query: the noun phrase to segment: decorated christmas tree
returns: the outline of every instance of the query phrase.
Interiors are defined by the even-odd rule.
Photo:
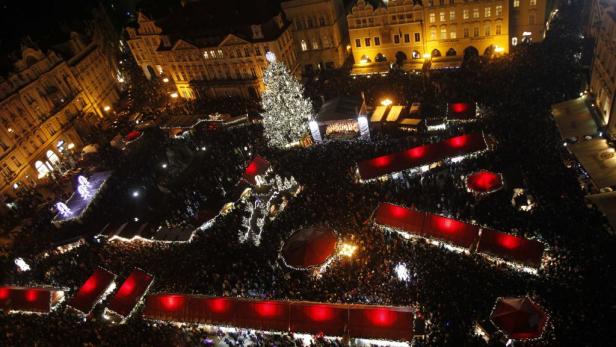
[[[281,148],[296,142],[308,131],[308,121],[312,114],[312,106],[310,101],[303,96],[303,87],[289,72],[284,63],[277,61],[273,53],[268,52],[267,57],[269,65],[264,74],[265,90],[262,97],[264,136],[270,146]]]

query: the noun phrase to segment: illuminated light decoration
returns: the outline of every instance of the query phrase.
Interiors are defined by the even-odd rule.
[[[165,309],[169,311],[176,311],[182,308],[184,304],[184,297],[180,295],[168,295],[161,298],[161,301],[164,308]]]
[[[0,301],[7,300],[10,294],[10,289],[5,287],[0,287]]]
[[[175,98],[174,99],[179,97],[179,94],[176,92],[172,92],[170,95],[171,98]]]
[[[435,224],[436,227],[441,231],[448,234],[453,233],[455,233],[461,230],[464,226],[464,224],[455,220],[449,218],[438,216],[434,216]]]
[[[402,263],[398,263],[394,268],[394,272],[395,272],[398,279],[399,280],[403,282],[408,282],[410,279],[410,275],[408,269],[406,265]]]
[[[128,296],[132,294],[135,289],[136,283],[136,281],[134,277],[128,277],[123,283],[119,289],[117,293],[118,296]]]
[[[259,316],[264,317],[273,317],[278,316],[281,312],[280,308],[278,303],[266,301],[267,302],[259,302],[254,304],[254,307],[255,311]]]
[[[84,176],[78,176],[78,181],[79,185],[76,190],[66,202],[59,202],[55,204],[58,213],[51,222],[57,226],[71,220],[79,220],[89,209],[101,190],[105,188],[107,180],[108,180],[112,173],[111,171],[93,173],[88,181]],[[78,187],[87,187],[87,193],[84,188],[80,189]],[[87,185],[81,183],[87,183]]]
[[[369,124],[367,117],[363,116],[359,116],[357,119],[357,126],[358,124],[361,139],[365,140],[369,140],[370,139],[370,135]]]
[[[276,56],[273,52],[269,51],[270,52],[267,52],[265,56],[267,61],[271,64],[275,63],[277,60]]]
[[[19,257],[14,260],[15,265],[18,267],[19,271],[24,272],[31,270],[31,269],[30,265],[25,262],[23,258]]]
[[[57,202],[55,206],[61,216],[62,215],[63,217],[67,217],[73,214],[70,208],[63,202]]]
[[[33,302],[37,300],[39,294],[38,290],[34,289],[30,289],[25,292],[25,299],[29,302]]]
[[[374,309],[365,311],[365,313],[368,318],[374,325],[381,326],[390,326],[394,324],[397,318],[395,313],[387,309],[381,308],[377,308],[379,309]]]
[[[314,120],[310,120],[309,123],[309,127],[312,137],[316,144],[317,143],[322,143],[323,141],[320,133],[320,129],[318,123]]]
[[[350,244],[346,243],[343,243],[340,247],[338,254],[341,256],[350,257],[352,257],[357,249],[357,246],[355,245]]]
[[[139,197],[140,194],[139,191],[133,191],[132,194],[133,197]]]
[[[473,173],[465,177],[464,181],[468,192],[470,192],[478,195],[482,195],[492,193],[499,190],[503,187],[503,179],[501,173],[496,173],[489,171],[483,170],[478,172]]]
[[[474,121],[478,113],[477,103],[465,102],[453,102],[447,104],[447,115],[446,117],[447,121],[462,122]]]
[[[532,273],[541,268],[544,258],[544,254],[546,246],[540,241],[521,237],[486,228],[482,229],[477,248],[477,253],[481,254],[487,257],[491,260],[504,262],[513,267],[521,267],[526,271]]]
[[[169,78],[165,77],[164,76],[163,81],[164,83],[168,83],[169,82]]]
[[[385,107],[392,105],[393,101],[392,100],[387,98],[387,99],[382,100],[381,103],[382,106],[387,106]]]
[[[470,138],[466,135],[462,135],[450,139],[446,142],[452,147],[455,148],[459,148],[463,147],[468,143],[469,139]]]
[[[394,173],[401,172],[407,172],[411,175],[440,166],[446,163],[454,163],[466,158],[479,155],[488,150],[488,147],[482,133],[474,133],[455,137],[433,144],[428,144],[418,147],[423,147],[423,150],[417,150],[415,146],[404,151],[393,153],[378,157],[357,162],[356,178],[357,182],[362,183],[370,182],[374,180],[383,180],[391,177]],[[422,151],[426,151],[423,157],[414,158],[410,155],[419,155]]]
[[[70,151],[71,149],[75,148],[75,144],[73,143],[69,143],[67,147]]]
[[[127,142],[131,142],[141,137],[142,133],[141,132],[136,130],[132,130],[126,135],[125,140]]]
[[[427,146],[419,146],[410,149],[405,152],[409,158],[416,159],[417,159],[421,158],[425,156],[427,152]]]
[[[207,304],[209,308],[212,312],[219,313],[227,312],[231,307],[231,303],[228,299],[224,298],[212,298],[207,300]]]
[[[318,322],[331,321],[334,317],[334,311],[332,307],[325,305],[312,305],[306,308],[307,314],[311,320]]]
[[[275,60],[275,56],[272,52],[268,52],[270,61],[262,76],[265,87],[262,97],[263,134],[269,146],[282,149],[293,146],[306,135],[308,122],[313,117],[313,110],[311,101],[303,95],[305,90],[302,85],[289,71],[284,63]]]

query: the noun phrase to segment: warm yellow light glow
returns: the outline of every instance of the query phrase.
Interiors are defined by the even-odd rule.
[[[494,50],[497,53],[502,53],[504,52],[504,48],[499,46],[496,46]]]
[[[424,53],[423,56],[424,59],[429,59],[431,58],[431,54],[427,53]]]
[[[366,64],[368,63],[368,59],[366,58],[362,58],[360,61],[361,64]]]
[[[340,247],[339,251],[339,255],[341,256],[352,257],[354,254],[357,248],[357,246],[352,244],[347,243],[343,243]]]
[[[105,109],[103,110],[107,112],[111,110],[111,107],[109,105],[106,105],[106,107],[105,105],[103,109]]]
[[[169,81],[169,78],[165,77],[164,79],[163,77],[163,82],[166,83],[170,82]]]
[[[13,129],[9,127],[7,130],[9,133],[13,133],[15,131]]]
[[[389,106],[393,103],[391,99],[387,98],[381,101],[381,105],[385,106]]]
[[[173,98],[178,98],[178,94],[177,92],[173,92],[169,95]]]
[[[75,144],[73,143],[69,143],[71,144],[68,144],[67,148],[69,149],[73,149],[75,146]]]

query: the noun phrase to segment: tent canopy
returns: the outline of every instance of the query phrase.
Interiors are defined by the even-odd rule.
[[[594,139],[586,141],[578,142],[569,147],[571,151],[584,168],[597,188],[616,186],[616,153],[615,149],[609,146],[607,140],[603,139]]]
[[[470,120],[476,118],[476,103],[472,102],[452,102],[447,104],[447,120]]]
[[[327,261],[335,252],[337,240],[337,235],[332,229],[324,225],[319,225],[308,228],[299,230],[292,234],[290,238],[286,240],[281,252],[284,260],[287,265],[296,268],[310,268],[321,265]]]
[[[536,304],[528,297],[519,298],[513,297],[508,298],[498,298],[496,304],[490,317],[492,321],[508,338],[518,340],[536,339],[542,336],[547,320],[547,316],[543,309]]]
[[[581,138],[587,135],[591,135],[596,134],[598,130],[596,123],[593,119],[584,96],[579,98],[570,100],[552,105],[552,113],[562,138]]]
[[[121,285],[112,300],[108,307],[109,310],[124,318],[129,316],[139,301],[146,293],[154,278],[150,275],[139,269],[134,269],[127,278]]]
[[[0,309],[4,309],[5,311],[15,311],[41,313],[45,314],[49,313],[54,306],[63,298],[64,294],[63,289],[53,288],[30,287],[0,286]]]

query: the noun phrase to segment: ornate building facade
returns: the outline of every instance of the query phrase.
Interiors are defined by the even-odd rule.
[[[397,62],[402,63],[423,63],[425,59],[437,62],[445,59],[450,60],[460,58],[466,54],[503,53],[509,51],[509,8],[507,0],[488,0],[468,1],[458,0],[424,1],[402,0],[376,1],[358,0],[348,16],[350,38],[355,64],[368,65],[375,63]]]
[[[602,123],[607,126],[608,131],[612,136],[616,135],[616,7],[604,7],[604,11],[599,24],[595,31],[596,44],[592,66],[590,86],[591,93],[595,96],[597,107],[601,114],[602,118]]]
[[[510,0],[511,45],[515,46],[519,42],[527,41],[538,42],[542,41],[545,35],[548,25],[548,21],[556,2],[555,0]]]
[[[298,62],[304,74],[311,74],[317,71],[330,68],[337,68],[343,65],[347,56],[346,47],[348,43],[348,27],[346,21],[346,11],[344,0],[289,0],[282,3],[283,11],[291,21],[294,40],[294,48],[298,58]]]
[[[248,97],[257,97],[264,88],[262,81],[263,72],[267,65],[265,54],[271,51],[293,71],[297,72],[297,57],[293,48],[293,39],[289,22],[278,7],[260,6],[259,1],[248,2],[234,8],[240,8],[241,12],[234,13],[226,8],[224,3],[187,2],[179,9],[158,18],[152,18],[143,13],[138,14],[137,26],[126,28],[129,37],[128,44],[134,57],[148,78],[156,77],[173,83],[180,97],[193,98],[203,94],[214,97],[233,95]]]

